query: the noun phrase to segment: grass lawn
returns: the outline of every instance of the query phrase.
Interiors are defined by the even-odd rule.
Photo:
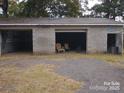
[[[72,93],[78,89],[80,88],[80,83],[71,79],[61,76],[55,73],[53,69],[54,69],[54,66],[48,65],[37,65],[35,66],[27,68],[29,69],[24,69],[14,66],[10,66],[0,67],[0,93]],[[34,58],[50,60],[59,61],[57,62],[61,61],[62,62],[64,60],[70,59],[74,60],[82,58],[91,58],[99,60],[102,60],[109,63],[117,64],[122,63],[122,64],[120,65],[124,67],[124,55],[120,55],[102,54],[90,54],[72,53],[64,53],[62,54],[42,55],[26,55],[22,54],[16,55],[11,55],[1,56],[0,58],[0,62],[3,61],[9,61],[25,59],[34,59]]]
[[[80,54],[75,54],[73,57],[73,55],[70,57],[79,58],[91,58],[99,60],[101,60],[113,63],[124,62],[124,55],[119,55],[105,54],[82,54],[84,55]]]
[[[90,54],[76,53],[70,52],[72,53],[67,53],[53,54],[48,55],[46,54],[33,55],[29,54],[25,55],[26,54],[20,54],[12,55],[8,56],[10,55],[2,56],[0,57],[0,61],[9,60],[13,60],[16,59],[14,60],[18,59],[16,60],[21,59],[24,58],[22,59],[27,58],[25,59],[30,58],[31,59],[38,58],[50,60],[55,60],[56,61],[70,59],[71,58],[72,59],[87,58],[91,58],[99,60],[101,60],[112,63],[124,62],[124,55],[120,55],[106,54]]]
[[[38,66],[34,66],[27,69],[23,69],[23,70],[14,66],[10,66],[2,67],[0,69],[0,93],[72,93],[78,89],[80,88],[80,83],[71,79],[61,76],[60,76],[53,71],[53,66],[49,65],[36,65]]]

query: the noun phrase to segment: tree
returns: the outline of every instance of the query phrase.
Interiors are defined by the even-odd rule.
[[[123,7],[124,3],[124,0],[102,0],[102,4],[98,4],[93,7],[92,9],[94,13],[95,16],[99,16],[97,15],[105,17],[106,18],[110,18],[114,19],[118,16],[124,16],[124,5]]]
[[[31,17],[41,17],[39,16],[45,17],[49,16],[56,17],[68,16],[69,17],[75,17],[79,15],[79,1],[77,0],[28,0],[26,3],[22,13],[24,15],[22,16]]]
[[[14,0],[9,0],[9,4],[8,13],[9,16],[13,16],[16,15],[18,9],[18,5],[16,1]]]
[[[30,17],[35,17],[44,16],[48,16],[47,13],[46,9],[48,5],[48,3],[51,1],[49,0],[28,0],[26,3],[26,4],[23,10],[23,16]]]
[[[64,16],[71,17],[75,17],[79,15],[79,2],[76,0],[57,0],[55,1],[53,0],[49,7],[50,12],[48,14],[55,16],[61,17]]]
[[[0,7],[2,8],[3,12],[3,16],[7,17],[9,15],[7,14],[8,8],[8,0],[0,0]]]
[[[9,0],[8,13],[9,16],[22,16],[22,13],[26,3],[24,2],[26,1],[22,1],[20,2],[16,0]]]

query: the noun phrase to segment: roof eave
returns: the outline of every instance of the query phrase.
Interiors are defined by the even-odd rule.
[[[124,24],[0,24],[0,26],[124,26]]]

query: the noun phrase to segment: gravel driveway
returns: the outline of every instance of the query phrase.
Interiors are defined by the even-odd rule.
[[[34,59],[25,59],[16,61],[6,62],[0,62],[0,65],[15,64],[18,66],[23,67],[27,67],[31,65],[40,64],[53,64],[57,66],[56,70],[55,71],[59,74],[70,77],[71,78],[77,80],[81,82],[83,81],[83,86],[75,93],[124,93],[124,69],[108,64],[108,63],[93,59],[83,58],[85,59],[77,59],[73,60],[70,58],[71,59],[62,60],[56,61],[58,60],[49,60],[36,58]],[[120,90],[118,89],[120,86]],[[109,89],[110,88],[112,89]]]

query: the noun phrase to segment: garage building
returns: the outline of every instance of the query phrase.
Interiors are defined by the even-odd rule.
[[[114,20],[102,18],[61,18],[57,19],[51,18],[0,18],[0,54],[12,53],[17,52],[21,52],[40,53],[54,53],[57,51],[56,47],[57,43],[61,45],[62,49],[66,50],[64,46],[66,44],[68,47],[67,53],[69,51],[73,51],[85,53],[109,53],[113,52],[122,53],[123,49],[123,29],[124,23],[114,21]]]

